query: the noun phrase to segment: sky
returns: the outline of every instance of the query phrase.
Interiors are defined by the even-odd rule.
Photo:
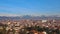
[[[40,16],[41,15],[60,15],[60,0],[0,0],[0,16],[15,16],[28,15]]]

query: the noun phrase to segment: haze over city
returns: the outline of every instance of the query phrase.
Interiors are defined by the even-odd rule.
[[[40,16],[41,15],[59,15],[60,13],[60,0],[0,0],[0,16],[15,16],[28,15]]]
[[[60,0],[0,0],[0,34],[60,34]]]

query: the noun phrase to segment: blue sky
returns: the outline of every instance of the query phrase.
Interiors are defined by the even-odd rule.
[[[0,0],[0,15],[8,15],[6,16],[10,15],[14,15],[12,16],[17,15],[38,15],[36,16],[45,15],[59,15],[60,13],[60,0]]]

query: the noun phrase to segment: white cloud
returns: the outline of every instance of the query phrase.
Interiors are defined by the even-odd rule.
[[[22,15],[14,14],[10,14],[0,13],[0,16],[20,16]]]

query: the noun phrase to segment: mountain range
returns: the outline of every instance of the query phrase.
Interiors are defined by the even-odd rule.
[[[8,16],[0,16],[0,20],[1,20],[5,19],[3,20],[9,19],[13,20],[16,19],[14,20],[26,19],[38,19],[36,20],[41,19],[55,19],[60,20],[60,17],[56,16],[43,16],[45,15],[39,16],[35,16],[25,15],[23,16],[14,16],[16,17]]]

